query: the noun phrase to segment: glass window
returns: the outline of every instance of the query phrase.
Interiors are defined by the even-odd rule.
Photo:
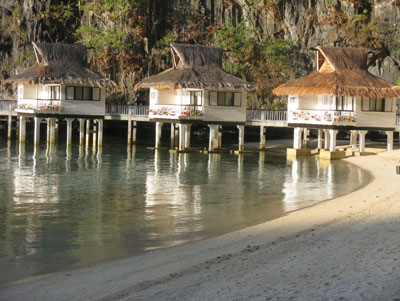
[[[241,106],[241,93],[234,93],[234,106]]]
[[[71,87],[67,86],[66,89],[66,99],[69,100],[73,100],[74,98],[75,87]]]
[[[50,86],[48,87],[49,95],[49,99],[56,100],[60,99],[60,86]]]
[[[201,106],[202,104],[202,92],[200,91],[190,91],[190,104],[192,105]]]
[[[225,106],[233,106],[234,104],[234,100],[233,93],[231,92],[226,92],[225,95]]]
[[[225,93],[223,92],[218,92],[218,97],[217,102],[218,106],[224,106],[225,104]]]
[[[336,97],[336,110],[343,110],[343,97],[339,96],[340,97]]]
[[[385,99],[383,98],[379,98],[373,97],[371,98],[370,99],[369,106],[369,110],[372,111],[374,111],[383,112],[385,108]]]
[[[344,97],[343,106],[343,110],[349,111],[353,111],[353,97]]]
[[[90,87],[83,87],[83,100],[92,100],[92,88]]]
[[[83,88],[81,87],[75,87],[75,100],[82,100],[83,98]]]
[[[218,105],[217,98],[217,92],[210,92],[209,95],[209,102],[210,106],[214,106]]]
[[[100,88],[93,88],[92,92],[93,96],[92,94],[92,99],[95,100],[99,101],[100,99]]]

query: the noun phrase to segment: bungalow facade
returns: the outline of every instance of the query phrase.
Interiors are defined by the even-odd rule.
[[[216,47],[184,44],[170,44],[173,64],[172,68],[143,80],[135,88],[150,88],[149,111],[149,118],[156,122],[156,147],[160,147],[161,127],[163,123],[171,123],[171,132],[175,132],[172,127],[179,126],[179,149],[183,150],[190,146],[190,125],[196,123],[208,124],[210,131],[209,151],[213,150],[221,147],[219,132],[222,124],[228,124],[237,125],[239,129],[239,149],[243,147],[244,126],[246,119],[246,100],[248,91],[254,91],[256,87],[237,77],[225,72],[222,68],[222,49]]]
[[[297,80],[286,83],[273,90],[274,94],[281,96],[288,95],[288,126],[294,127],[294,143],[292,152],[296,154],[307,153],[307,150],[302,150],[301,134],[309,129],[318,129],[318,148],[324,148],[334,153],[336,149],[336,136],[339,130],[351,131],[351,146],[356,149],[357,137],[359,137],[358,150],[363,153],[365,146],[365,136],[368,131],[384,131],[387,135],[387,147],[390,151],[393,147],[393,135],[396,125],[396,106],[400,93],[400,87],[375,76],[368,72],[366,49],[327,47],[317,46],[315,52],[315,60],[316,70],[310,74]],[[324,147],[322,147],[322,133],[324,133]]]
[[[18,88],[17,112],[20,122],[20,142],[25,142],[25,130],[26,118],[34,118],[35,124],[35,146],[38,142],[40,133],[40,123],[44,118],[48,123],[48,143],[51,138],[57,120],[63,119],[67,121],[67,131],[71,132],[71,126],[74,119],[80,120],[81,141],[82,141],[84,122],[89,133],[90,122],[95,120],[101,130],[105,113],[106,88],[115,86],[114,82],[86,68],[83,61],[86,48],[82,45],[78,45],[54,43],[32,43],[37,62],[33,66],[6,80],[5,83],[15,83]]]

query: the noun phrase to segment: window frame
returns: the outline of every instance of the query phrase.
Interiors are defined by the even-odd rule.
[[[203,91],[196,91],[192,90],[187,92],[189,92],[189,105],[192,106],[202,106],[203,104]],[[195,98],[197,93],[200,93],[200,104],[197,103],[197,98]],[[195,100],[192,104],[192,99],[195,99],[196,101]]]
[[[345,101],[347,100],[346,97],[349,98],[350,98],[350,97],[344,96],[336,96],[335,103],[335,110],[337,111],[341,111],[354,112],[354,97],[351,97],[351,105],[351,110],[345,109]]]
[[[51,85],[53,86],[48,86],[48,99],[51,100],[61,100],[61,89],[60,85]],[[57,96],[58,93],[58,98]]]
[[[209,97],[208,102],[209,106],[228,107],[241,107],[242,105],[242,92],[228,91],[209,91]],[[227,93],[231,93],[232,95],[232,100],[231,105],[227,105]],[[212,104],[211,99],[211,93],[216,93],[216,104]],[[239,95],[239,104],[236,104],[235,101],[235,95]]]
[[[362,101],[362,111],[366,112],[392,112],[392,108],[390,111],[387,111],[385,110],[386,106],[386,98],[372,97],[364,98],[363,96]],[[378,99],[382,101],[382,108],[381,110],[377,110],[376,108]],[[364,109],[364,101],[368,101],[368,107],[367,105],[368,110]]]
[[[65,99],[67,100],[86,101],[101,101],[101,96],[102,92],[100,87],[79,86],[66,86],[65,89]],[[89,89],[89,91],[90,99],[84,99],[84,93],[85,89]],[[73,98],[69,98],[68,95],[68,90],[69,88],[73,88]],[[95,89],[98,90],[98,98],[94,98],[94,91]],[[78,97],[79,92],[78,91],[80,90],[81,97]]]

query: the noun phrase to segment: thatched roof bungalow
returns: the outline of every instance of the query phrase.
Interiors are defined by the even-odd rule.
[[[273,93],[279,96],[288,95],[288,124],[298,129],[311,128],[330,130],[335,137],[329,148],[334,151],[336,143],[336,136],[337,130],[352,130],[354,135],[357,130],[363,142],[367,130],[377,130],[391,132],[387,135],[392,137],[395,126],[397,97],[400,97],[400,87],[396,86],[390,82],[375,76],[368,72],[367,61],[367,49],[327,47],[317,46],[315,53],[315,71],[301,78],[282,85],[273,90]],[[297,130],[295,137],[295,148],[299,148],[301,144],[298,135],[301,135],[301,130]],[[329,144],[329,137],[325,143],[325,149]]]
[[[61,114],[78,115],[99,115],[101,116],[105,114],[105,89],[108,87],[115,87],[116,85],[113,81],[85,67],[84,62],[85,46],[72,44],[50,43],[32,43],[36,59],[35,64],[31,67],[14,76],[9,78],[3,82],[3,84],[14,83],[18,85],[18,112],[48,112]]]
[[[137,89],[144,88],[150,88],[150,118],[157,119],[177,119],[232,122],[245,122],[247,92],[254,91],[256,87],[242,79],[225,72],[222,68],[222,49],[217,47],[182,44],[170,44],[173,65],[170,69],[145,79],[136,86]]]

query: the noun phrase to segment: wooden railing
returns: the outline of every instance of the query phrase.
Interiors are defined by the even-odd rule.
[[[0,111],[13,111],[17,106],[17,102],[15,101],[4,100],[0,100]]]
[[[119,105],[107,104],[106,107],[106,114],[111,115],[120,115],[141,116],[147,116],[149,112],[149,107],[147,106],[127,105]]]
[[[285,110],[247,110],[246,115],[246,120],[251,121],[287,121],[287,111]]]

